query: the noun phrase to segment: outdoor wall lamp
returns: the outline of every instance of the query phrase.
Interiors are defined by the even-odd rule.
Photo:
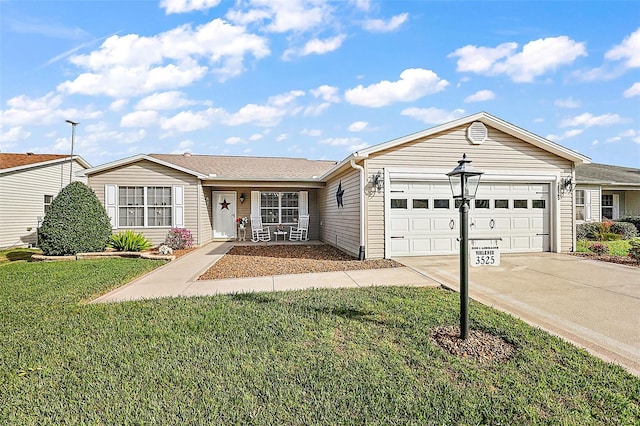
[[[244,203],[245,199],[245,194],[243,193],[241,193],[239,199],[241,204]]]
[[[464,153],[462,159],[458,161],[458,166],[447,174],[451,187],[453,198],[462,200],[459,207],[460,219],[460,236],[459,240],[460,250],[459,258],[460,270],[460,338],[464,340],[467,339],[469,333],[468,316],[469,298],[468,293],[468,269],[469,265],[468,252],[469,248],[468,233],[468,223],[469,201],[475,198],[480,179],[483,172],[470,165],[471,161],[466,158]]]
[[[381,171],[378,171],[372,178],[371,180],[376,192],[381,192],[383,187],[383,182],[382,175]]]
[[[565,194],[573,192],[574,186],[571,175],[567,177],[565,178],[561,178],[559,182],[558,183],[558,199],[561,199],[564,195]]]

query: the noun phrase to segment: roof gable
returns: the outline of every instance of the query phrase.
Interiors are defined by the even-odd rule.
[[[66,161],[69,161],[70,155],[58,154],[10,153],[0,153],[0,173],[6,173],[30,168],[50,164],[54,164]],[[80,157],[74,155],[74,159],[80,163],[84,167],[89,168],[90,164]]]

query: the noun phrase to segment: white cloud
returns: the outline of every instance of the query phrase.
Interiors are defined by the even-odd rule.
[[[286,114],[286,109],[278,108],[272,106],[268,106],[253,104],[248,104],[241,108],[236,113],[230,114],[223,120],[224,124],[235,126],[250,123],[260,126],[271,127],[277,125]]]
[[[252,23],[269,21],[261,27],[268,32],[282,33],[291,31],[301,33],[319,26],[328,21],[331,11],[325,1],[311,0],[249,0],[245,2],[238,2],[237,7],[247,6],[244,10],[237,9],[229,12],[226,17],[231,21],[246,25]]]
[[[252,135],[249,138],[250,141],[257,141],[263,138],[264,136],[263,134],[257,133]]]
[[[149,110],[142,111],[137,111],[127,114],[121,118],[120,123],[120,127],[148,127],[154,124],[158,124],[158,115],[157,111]]]
[[[177,146],[171,153],[172,154],[182,154],[186,152],[191,152],[191,148],[194,146],[194,142],[190,140],[182,140]]]
[[[363,143],[356,144],[349,146],[348,150],[352,152],[358,151],[362,149],[366,148],[370,145],[369,144],[365,142],[361,142]]]
[[[481,90],[467,97],[464,101],[465,103],[478,102],[486,101],[491,100],[495,98],[495,95],[493,91],[489,90]]]
[[[316,105],[312,105],[305,108],[303,114],[305,116],[318,116],[322,114],[323,112],[329,108],[331,104],[328,102],[323,102],[323,103]]]
[[[293,56],[307,56],[312,54],[316,54],[320,55],[334,51],[339,49],[346,37],[345,35],[339,35],[337,36],[322,40],[316,38],[309,41],[300,49],[292,48],[285,50],[282,56],[283,60],[288,60]]]
[[[581,106],[580,102],[575,100],[571,97],[564,99],[559,99],[555,100],[554,104],[556,107],[565,108],[577,108]]]
[[[609,50],[605,55],[606,59],[617,61],[622,60],[626,68],[636,68],[640,67],[640,28],[634,32],[622,41],[622,43]]]
[[[560,66],[573,63],[578,57],[587,55],[584,43],[576,42],[565,36],[561,36],[535,40],[525,44],[520,52],[516,53],[517,43],[512,42],[501,44],[494,48],[482,47],[467,45],[452,52],[448,57],[458,57],[457,70],[461,72],[472,72],[485,75],[494,75],[507,74],[514,82],[531,82],[537,77],[554,70]]]
[[[220,3],[221,0],[161,0],[160,7],[166,9],[166,14],[183,13],[194,11],[198,11],[207,10],[216,6]]]
[[[321,144],[333,146],[347,146],[359,143],[362,140],[359,138],[352,138],[345,137],[341,138],[330,138],[324,139],[318,142]]]
[[[611,113],[595,116],[589,113],[583,113],[583,114],[570,118],[562,120],[559,127],[573,127],[580,126],[584,127],[603,126],[607,126],[622,123],[626,121],[617,114],[611,114]]]
[[[116,99],[118,100],[115,100],[109,105],[109,109],[116,112],[122,111],[126,106],[129,102],[128,99]]]
[[[366,20],[363,25],[363,28],[368,31],[381,33],[394,31],[400,27],[406,21],[408,17],[408,13],[401,13],[403,14],[396,15],[391,18],[386,22],[381,19],[374,19]]]
[[[277,136],[276,139],[277,142],[281,142],[287,139],[288,139],[288,135],[286,133],[282,133]]]
[[[456,109],[452,111],[448,111],[436,108],[417,108],[413,107],[405,109],[401,113],[401,115],[407,116],[429,124],[440,124],[454,120],[464,115],[464,110],[460,109]]]
[[[370,107],[381,107],[394,102],[407,102],[414,101],[426,95],[436,93],[444,89],[449,83],[445,80],[438,77],[437,74],[430,70],[416,68],[404,70],[400,75],[400,80],[394,82],[384,81],[370,85],[367,87],[360,85],[345,92],[345,100],[352,104]]]
[[[318,129],[303,129],[301,132],[301,134],[310,136],[314,137],[318,137],[322,135],[322,130]]]
[[[356,8],[364,12],[369,11],[370,7],[370,1],[368,0],[350,0],[350,2],[354,4]]]
[[[320,98],[328,102],[333,102],[335,103],[340,102],[340,98],[338,94],[338,88],[334,86],[322,85],[317,88],[310,91],[314,97]]]
[[[190,111],[183,111],[169,118],[163,118],[161,121],[161,128],[168,131],[187,132],[198,130],[208,127],[211,123],[209,117],[213,111],[210,109],[205,111],[194,113]]]
[[[270,54],[266,39],[246,32],[243,27],[234,26],[220,19],[215,19],[193,29],[189,23],[151,37],[146,37],[133,34],[122,36],[115,35],[107,38],[97,50],[85,55],[75,55],[70,58],[71,62],[87,71],[77,76],[74,80],[61,83],[58,88],[60,92],[93,95],[106,95],[120,98],[157,91],[187,86],[202,78],[210,71],[218,75],[221,80],[240,74],[244,69],[245,56],[252,56],[258,60]],[[201,59],[207,65],[200,65]]]
[[[86,105],[85,109],[69,108],[61,108],[63,101],[62,96],[53,92],[50,92],[39,98],[32,98],[26,95],[22,95],[11,98],[6,102],[9,108],[4,110],[0,110],[0,121],[4,126],[13,127],[19,126],[48,125],[62,123],[67,119],[81,122],[86,119],[93,119],[98,118],[104,114],[100,111],[94,111],[90,105]]]
[[[640,82],[635,82],[631,87],[624,91],[623,96],[626,98],[634,97],[636,96],[640,96]]]
[[[296,99],[300,97],[305,96],[305,92],[300,90],[293,90],[282,94],[271,96],[268,100],[268,104],[273,106],[280,107],[285,107],[294,104]]]
[[[583,133],[585,131],[582,129],[573,129],[565,132],[561,135],[554,135],[552,134],[547,136],[546,139],[548,139],[557,142],[577,136]]]
[[[23,129],[20,125],[16,127],[13,127],[8,130],[4,132],[0,132],[0,140],[4,143],[12,142],[16,142],[27,139],[31,134],[31,132]]]
[[[232,145],[243,143],[244,141],[242,138],[235,136],[231,137],[230,137],[225,140],[225,144]]]
[[[352,132],[360,132],[366,130],[368,126],[368,122],[364,121],[357,121],[352,123],[348,126],[348,130]]]
[[[192,105],[197,102],[184,98],[185,94],[179,91],[168,91],[166,92],[155,93],[140,100],[137,104],[135,108],[139,110],[170,110]]]

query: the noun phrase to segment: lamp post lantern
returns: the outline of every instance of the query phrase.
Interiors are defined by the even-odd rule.
[[[70,183],[72,182],[73,168],[73,154],[75,135],[75,127],[80,123],[70,120],[64,120],[68,123],[71,124],[72,129],[71,138],[71,144],[70,165]]]
[[[468,252],[469,248],[468,235],[468,223],[469,201],[475,197],[481,176],[483,172],[470,165],[471,161],[467,159],[464,153],[462,159],[458,161],[458,166],[447,174],[454,199],[462,200],[459,207],[460,219],[460,256],[459,260],[460,268],[460,335],[461,339],[466,339],[469,333],[468,316],[469,299],[468,292]]]

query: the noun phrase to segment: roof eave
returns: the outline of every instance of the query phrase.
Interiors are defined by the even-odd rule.
[[[46,166],[55,164],[60,163],[64,163],[69,161],[69,157],[65,157],[52,160],[41,162],[33,163],[25,165],[4,169],[0,169],[0,174],[8,173],[38,167]],[[83,167],[89,168],[92,166],[80,156],[74,155],[73,159],[79,162]]]
[[[138,154],[133,156],[118,160],[88,169],[83,171],[83,175],[90,175],[136,162],[143,160],[145,160],[171,168],[194,176],[201,179],[206,179],[207,175],[179,166],[175,164],[158,159],[145,154]]]

